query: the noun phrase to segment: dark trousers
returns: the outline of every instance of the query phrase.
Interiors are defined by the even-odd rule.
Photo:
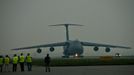
[[[2,73],[3,69],[3,65],[0,65],[0,70]]]
[[[45,65],[46,69],[46,72],[50,72],[50,64],[46,63]]]
[[[27,65],[28,71],[32,71],[32,63],[27,63]]]
[[[13,64],[13,72],[16,72],[17,70],[17,64]]]
[[[24,70],[24,62],[20,62],[21,72],[25,71]]]

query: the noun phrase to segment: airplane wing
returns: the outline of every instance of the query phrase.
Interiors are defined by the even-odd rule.
[[[15,48],[11,50],[19,50],[28,49],[37,48],[50,47],[54,47],[63,46],[67,45],[67,42],[61,42],[57,43],[54,43],[41,45],[31,46],[27,47]]]
[[[82,42],[80,43],[84,46],[92,46],[101,47],[114,48],[121,48],[128,49],[132,49],[130,47],[120,46],[115,45],[103,44],[96,43],[86,42]]]

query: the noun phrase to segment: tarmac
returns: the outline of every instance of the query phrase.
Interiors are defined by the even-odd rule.
[[[20,71],[20,68],[18,64],[18,68],[17,72],[11,72],[13,71],[7,72],[6,71],[0,72],[0,75],[133,75],[134,73],[134,65],[113,65],[97,66],[75,66],[71,67],[73,66],[59,67],[51,67],[51,72],[45,72],[45,67],[41,66],[33,66],[33,70],[29,72],[28,70],[27,72],[27,68],[25,65],[25,71],[23,72]],[[10,69],[12,70],[12,68],[10,65]]]

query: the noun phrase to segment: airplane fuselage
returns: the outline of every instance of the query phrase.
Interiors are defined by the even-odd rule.
[[[66,56],[72,56],[79,55],[80,56],[83,52],[83,47],[81,43],[79,42],[81,41],[75,40],[73,41],[67,41],[68,43],[68,45],[63,47],[64,51],[63,54]]]

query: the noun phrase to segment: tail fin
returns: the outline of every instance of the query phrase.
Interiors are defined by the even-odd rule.
[[[66,28],[66,39],[68,42],[69,38],[69,35],[68,26],[82,26],[84,25],[76,24],[57,24],[55,25],[48,25],[51,26],[65,26]]]

